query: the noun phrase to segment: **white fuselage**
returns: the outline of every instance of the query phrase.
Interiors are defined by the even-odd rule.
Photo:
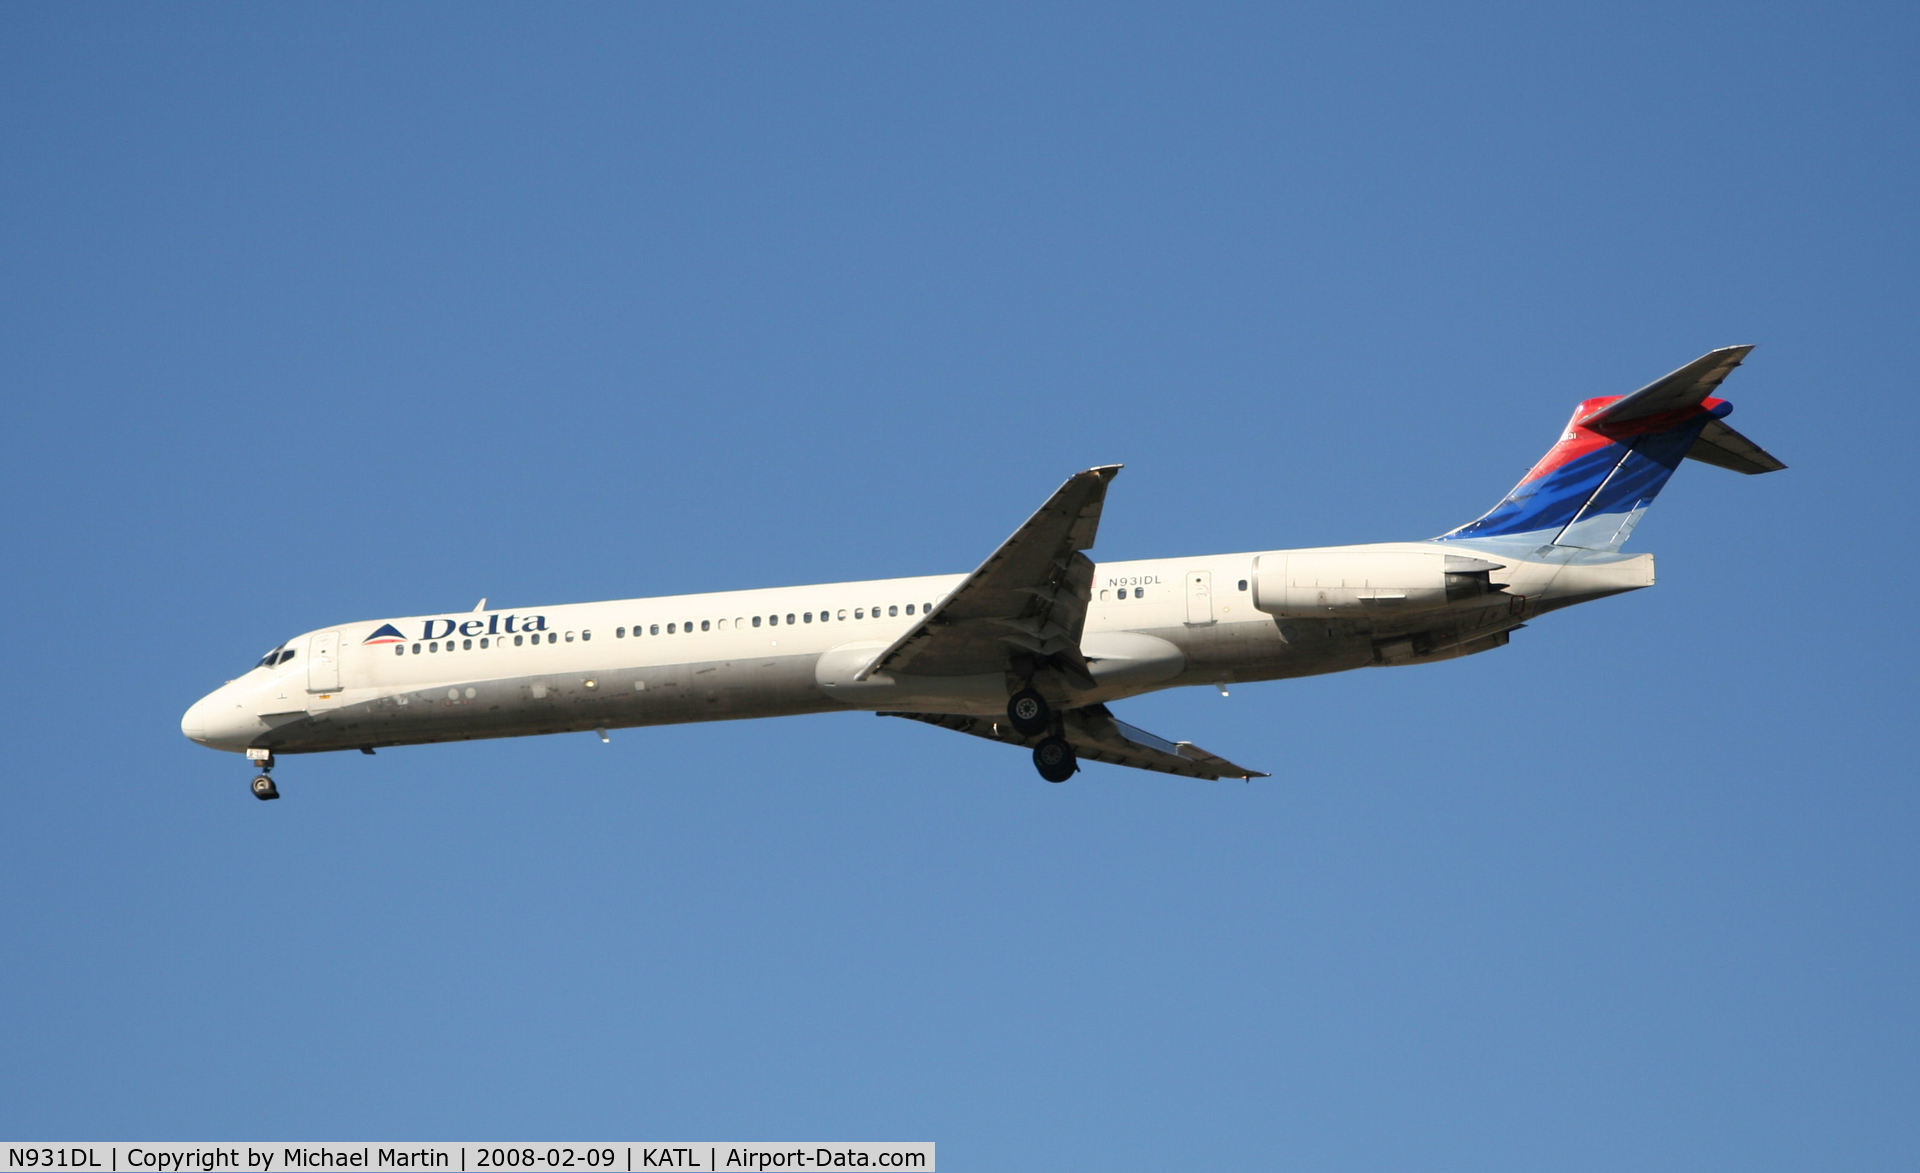
[[[895,677],[861,670],[966,579],[958,574],[420,616],[343,624],[295,637],[250,671],[196,702],[181,723],[187,736],[213,748],[294,753],[852,709],[992,716],[1008,702],[1006,675]],[[1304,676],[1366,666],[1428,662],[1499,647],[1508,631],[1539,612],[1652,584],[1651,556],[1607,557],[1549,548],[1522,558],[1458,543],[1416,542],[1097,564],[1081,644],[1096,687],[1053,685],[1056,706],[1100,703],[1163,688]],[[1497,563],[1495,591],[1440,590],[1441,570],[1466,555]]]

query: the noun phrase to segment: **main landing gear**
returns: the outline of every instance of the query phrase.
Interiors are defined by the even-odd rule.
[[[1077,757],[1068,742],[1061,736],[1060,721],[1044,697],[1032,688],[1023,688],[1010,698],[1007,708],[1008,718],[1013,728],[1024,737],[1047,733],[1033,749],[1033,758],[1036,769],[1045,780],[1051,783],[1065,782],[1078,770]]]
[[[1036,691],[1029,687],[1014,693],[1007,706],[1008,717],[1015,730],[1024,736],[1031,736],[1047,730],[1053,719],[1051,708],[1043,697]]]
[[[1051,735],[1041,740],[1033,751],[1033,760],[1036,768],[1044,780],[1050,783],[1061,783],[1069,780],[1078,769],[1077,758],[1070,745],[1061,737]]]
[[[264,801],[280,799],[279,791],[270,776],[270,772],[274,765],[272,751],[264,749],[247,749],[248,760],[258,763],[262,772],[253,779],[250,789],[255,798]]]

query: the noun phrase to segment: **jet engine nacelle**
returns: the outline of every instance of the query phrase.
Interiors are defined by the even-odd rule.
[[[1436,550],[1350,547],[1288,551],[1260,555],[1255,561],[1254,604],[1259,611],[1282,618],[1307,618],[1404,614],[1443,609],[1453,604],[1493,595],[1505,584],[1490,581],[1491,572],[1503,569],[1502,564]]]

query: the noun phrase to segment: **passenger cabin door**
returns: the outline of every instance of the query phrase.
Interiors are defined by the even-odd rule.
[[[1210,571],[1190,571],[1185,574],[1187,609],[1186,624],[1191,625],[1210,624],[1214,622],[1213,604]]]
[[[336,630],[317,633],[311,637],[308,655],[308,691],[315,693],[334,693],[340,690],[339,654],[340,648],[340,633]]]

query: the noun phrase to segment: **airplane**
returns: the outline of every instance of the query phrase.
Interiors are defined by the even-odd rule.
[[[1117,464],[1077,472],[971,573],[508,609],[490,608],[337,624],[293,637],[186,710],[181,731],[202,746],[242,753],[259,769],[250,789],[262,801],[280,797],[271,772],[281,755],[568,732],[690,722],[865,709],[1027,749],[1046,782],[1068,781],[1084,759],[1199,779],[1267,777],[1185,741],[1168,741],[1119,720],[1110,705],[1154,690],[1294,678],[1366,667],[1433,663],[1496,649],[1538,615],[1654,584],[1653,556],[1620,552],[1636,524],[1683,458],[1753,475],[1786,467],[1724,422],[1732,406],[1712,394],[1753,347],[1716,349],[1629,395],[1584,399],[1552,447],[1505,497],[1481,517],[1429,540],[1096,563],[1088,557]]]

